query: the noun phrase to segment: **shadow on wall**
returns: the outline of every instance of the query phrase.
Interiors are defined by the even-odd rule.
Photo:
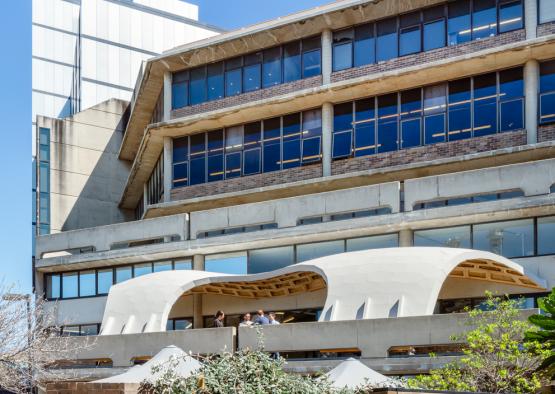
[[[128,102],[116,99],[110,99],[59,122],[55,129],[53,154],[51,160],[54,164],[51,171],[51,227],[53,231],[67,231],[134,220],[134,211],[119,209],[118,204],[130,170],[131,163],[118,159],[118,153],[129,116]]]

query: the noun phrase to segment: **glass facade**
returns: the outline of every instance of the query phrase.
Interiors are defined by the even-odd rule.
[[[334,159],[385,152],[423,145],[482,136],[506,131],[522,129],[524,120],[523,79],[521,67],[434,85],[341,104],[334,105],[333,143],[332,154]]]
[[[283,169],[319,162],[321,158],[321,137],[322,129],[320,108],[265,120],[175,139],[173,143],[173,187],[188,186]]]
[[[438,200],[415,204],[414,210],[426,209],[430,209],[447,206],[452,206],[491,201],[514,198],[525,196],[523,192],[519,190],[512,190],[499,193],[494,193],[474,195],[468,195],[450,199]]]
[[[421,52],[487,38],[502,33],[519,29],[524,26],[522,0],[457,0],[444,5],[437,6],[372,23],[365,24],[334,32],[333,41],[333,72]],[[548,3],[552,0],[542,0]]]
[[[247,253],[242,252],[238,253],[219,255],[210,255],[205,257],[205,271],[229,274],[247,274]]]
[[[98,335],[100,328],[100,324],[95,324],[73,325],[62,326],[61,330],[61,336],[91,336]]]
[[[172,81],[172,108],[175,109],[245,93],[305,78],[321,75],[321,36],[316,36],[246,55],[184,71],[174,73]]]
[[[497,222],[424,230],[414,231],[414,246],[435,246],[468,248],[488,251],[509,258],[523,257],[554,254],[555,228],[555,217],[544,217]]]
[[[540,83],[539,106],[539,122],[542,124],[550,123],[555,121],[555,60],[540,64]]]

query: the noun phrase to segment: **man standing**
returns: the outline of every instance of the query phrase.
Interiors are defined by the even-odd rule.
[[[243,315],[243,319],[240,323],[239,326],[252,326],[253,324],[252,320],[251,322],[251,317],[250,313],[247,313]]]
[[[270,324],[268,319],[265,315],[263,310],[258,310],[256,320],[255,318],[254,324],[259,325],[268,325]]]

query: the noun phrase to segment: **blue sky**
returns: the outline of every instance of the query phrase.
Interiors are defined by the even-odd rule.
[[[0,281],[19,284],[21,291],[30,291],[31,283],[31,157],[31,0],[19,0],[6,3],[0,16],[0,79],[0,109],[2,137],[0,145],[0,256]],[[261,0],[188,0],[200,7],[199,19],[203,22],[211,24],[230,30],[327,3],[330,0],[281,0],[274,2],[268,2]]]

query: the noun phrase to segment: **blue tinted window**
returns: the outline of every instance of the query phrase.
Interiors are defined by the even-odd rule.
[[[224,177],[223,150],[223,130],[219,130],[211,132],[207,133],[208,143],[208,157],[207,161],[208,167],[208,182],[222,180]]]
[[[471,105],[470,101],[471,93],[470,87],[471,83],[470,78],[449,82],[449,111],[448,115],[449,129],[448,135],[450,141],[463,139],[471,137]]]
[[[206,182],[205,159],[206,148],[205,133],[193,135],[190,138],[190,185],[200,184]]]
[[[446,106],[446,88],[445,83],[424,88],[424,126],[425,144],[431,144],[445,141],[446,130],[445,123],[446,118],[445,114]]]
[[[208,100],[213,100],[220,99],[224,97],[224,79],[223,62],[212,64],[207,66],[207,90]]]
[[[448,8],[448,45],[455,45],[470,41],[471,39],[471,25],[470,4],[470,0],[460,0],[455,2],[449,3]]]
[[[281,83],[281,47],[276,47],[264,51],[263,58],[264,56],[263,71],[263,87],[268,87],[276,85]]]
[[[281,141],[280,137],[281,133],[281,118],[274,118],[272,119],[264,120],[263,124],[264,128],[264,156],[263,171],[266,172],[279,170],[281,162]]]
[[[204,67],[191,70],[190,75],[190,84],[189,88],[190,94],[190,104],[193,105],[201,103],[206,101],[206,71]]]
[[[375,153],[375,101],[374,97],[369,99],[359,100],[355,102],[355,127],[354,150],[355,156],[362,156]]]
[[[248,274],[266,272],[282,268],[291,265],[295,263],[294,248],[293,246],[287,246],[283,247],[263,249],[249,251],[248,260]]]
[[[321,46],[320,37],[318,36],[313,38],[304,40],[302,42],[302,50],[303,78],[306,78],[318,75],[320,75],[321,71]]]
[[[173,169],[173,186],[175,187],[186,186],[188,183],[188,164],[189,163],[185,162],[184,163],[174,164]]]
[[[253,122],[255,123],[248,124],[244,126],[244,155],[243,159],[244,163],[244,167],[243,171],[244,175],[248,175],[258,173],[261,171],[261,152],[260,148],[261,138],[261,122]]]
[[[301,79],[301,61],[300,42],[294,42],[284,46],[283,72],[284,82],[289,82]]]
[[[337,132],[333,134],[333,149],[332,156],[333,158],[346,157],[351,155],[352,131],[348,130],[350,131]]]
[[[206,271],[230,274],[247,274],[247,257],[245,253],[240,255],[234,256],[226,255],[228,256],[207,256],[205,263],[205,269]]]
[[[236,95],[241,93],[241,68],[226,71],[225,76],[225,81],[226,85],[225,87],[226,91],[225,92],[226,96],[231,96]]]
[[[312,162],[319,161],[321,157],[320,152],[320,137],[316,137],[314,138],[304,139],[302,147],[303,147],[303,163],[307,163]]]
[[[94,270],[89,270],[87,271],[81,271],[79,274],[79,296],[81,297],[92,296],[96,295],[96,279]]]
[[[47,289],[47,298],[49,299],[53,299],[60,298],[60,275],[48,275],[47,278],[46,291]]]
[[[253,174],[260,173],[261,169],[261,151],[259,147],[254,149],[246,150],[244,152],[244,172],[243,170],[244,175],[248,175]]]
[[[497,90],[496,73],[491,73],[483,75],[474,78],[474,136],[481,136],[497,133]]]
[[[473,21],[473,30],[472,39],[481,39],[493,36],[497,33],[497,15],[496,0],[474,0]]]
[[[283,117],[283,169],[300,166],[300,131],[301,127],[300,122],[300,114],[291,114]]]
[[[110,291],[109,290],[113,283],[113,273],[112,269],[102,269],[104,270],[99,270],[97,271],[98,279],[98,286],[97,293],[100,294],[106,294]]]
[[[423,45],[424,51],[427,51],[445,46],[445,38],[446,34],[445,29],[445,25],[444,6],[440,6],[438,7],[434,7],[423,11],[424,26],[423,35],[424,42]]]
[[[499,32],[501,33],[523,28],[523,15],[522,4],[520,0],[516,1],[500,4],[499,9]]]
[[[551,122],[555,121],[555,61],[551,61],[540,64],[540,93],[541,91],[539,107],[540,105],[540,122],[543,123]]]
[[[188,87],[188,82],[184,81],[185,82],[176,83],[172,84],[172,109],[176,109],[184,107],[188,105],[188,97],[187,93]]]
[[[132,278],[132,267],[119,267],[117,268],[116,269],[116,283],[120,283],[127,280]]]
[[[177,162],[186,161],[188,158],[188,137],[184,137],[182,138],[178,138],[173,140],[173,162]]]
[[[251,54],[244,57],[243,78],[243,91],[246,92],[257,90],[261,88],[261,70],[262,54],[260,51],[259,53]]]
[[[410,14],[404,15],[400,17],[400,26],[399,49],[399,55],[402,56],[422,51],[421,50],[421,41],[420,12],[416,12]]]
[[[515,130],[523,128],[524,109],[523,90],[523,69],[520,67],[499,72],[499,98],[500,102],[499,109],[500,118],[499,123],[499,131]]]
[[[510,98],[517,98],[523,96],[523,69],[520,67],[502,71],[499,73],[500,87],[500,99],[502,100]]]
[[[420,119],[422,111],[421,89],[415,89],[407,91],[401,93],[401,136],[402,148],[405,148],[417,146],[421,144],[421,123]]]
[[[226,179],[238,177],[241,175],[241,152],[230,153],[226,154]]]
[[[543,93],[555,90],[555,61],[551,61],[540,64],[540,92]]]
[[[333,33],[333,71],[337,71],[353,67],[352,61],[353,55],[353,39],[354,33],[353,29],[348,29]]]
[[[369,64],[375,63],[375,51],[374,28],[374,24],[369,24],[365,25],[362,25],[355,28],[354,55],[354,66],[356,67],[364,65]]]
[[[398,137],[398,113],[397,94],[394,93],[378,97],[378,152],[386,152],[396,150],[398,145],[397,143]]]
[[[353,106],[351,101],[347,103],[339,104],[334,106],[334,116],[333,131],[341,131],[348,130],[352,129],[353,117]]]
[[[71,298],[78,297],[78,275],[77,271],[72,273],[62,273],[62,298]]]
[[[394,58],[398,56],[397,43],[397,22],[396,18],[393,18],[377,23],[377,43],[376,45],[377,61],[383,61],[388,60]]]
[[[511,101],[501,102],[500,105],[500,131],[505,131],[522,129],[524,127],[523,122],[523,99],[516,99]]]
[[[134,277],[139,277],[153,272],[152,264],[150,263],[144,263],[140,264],[136,264],[134,267]]]

